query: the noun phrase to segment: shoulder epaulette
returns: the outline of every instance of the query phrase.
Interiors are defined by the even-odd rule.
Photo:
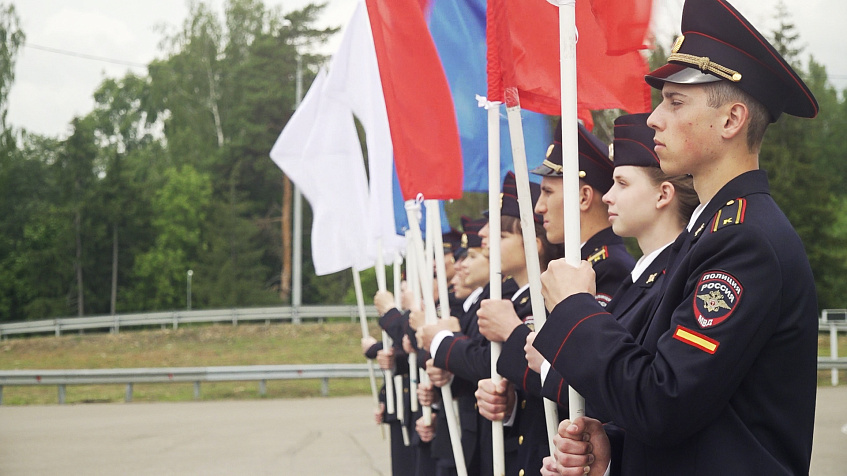
[[[740,198],[729,201],[716,213],[710,225],[710,231],[713,233],[727,226],[736,225],[743,223],[746,209],[746,199]]]
[[[586,260],[592,264],[594,264],[608,258],[608,247],[604,246],[598,249],[592,254]]]

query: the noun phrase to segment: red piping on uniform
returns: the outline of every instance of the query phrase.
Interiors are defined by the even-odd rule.
[[[450,354],[455,343],[459,340],[469,339],[468,338],[468,336],[464,336],[456,337],[454,335],[453,341],[452,341],[445,357],[445,367],[449,367],[449,362]],[[447,370],[449,369],[444,369]]]
[[[576,323],[568,333],[563,341],[554,357],[553,361],[557,360],[565,344],[573,332],[581,323],[590,318],[599,315],[611,315],[605,312],[600,312],[585,317]]]

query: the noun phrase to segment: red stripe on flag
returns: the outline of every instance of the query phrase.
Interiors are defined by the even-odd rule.
[[[591,3],[584,1],[576,1],[576,17],[579,40],[577,46],[577,70],[578,104],[580,119],[590,121],[589,110],[618,108],[633,113],[650,111],[650,90],[642,77],[649,71],[646,62],[637,50],[642,44],[649,18],[644,19],[644,11],[649,13],[652,0],[630,0],[633,4],[624,9],[611,9],[608,0],[595,0]],[[522,108],[550,115],[561,115],[558,7],[547,2],[538,0],[488,0],[488,61],[498,61],[495,65],[489,64],[489,100],[502,100],[502,89],[517,87]],[[598,16],[592,12],[592,3]]]
[[[448,84],[436,50],[425,21],[419,0],[366,0],[389,122],[398,178],[405,200],[414,199],[419,192],[427,199],[456,199],[462,197],[462,162],[457,122]]]

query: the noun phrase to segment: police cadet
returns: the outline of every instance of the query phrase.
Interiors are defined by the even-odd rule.
[[[596,300],[605,306],[634,265],[635,261],[626,249],[623,240],[613,233],[608,221],[607,207],[602,201],[602,197],[612,186],[612,173],[614,166],[608,155],[608,146],[578,123],[579,206],[580,212],[581,258],[591,263],[597,276]],[[564,220],[562,158],[562,126],[560,122],[557,126],[554,142],[548,147],[547,157],[540,166],[530,172],[542,176],[541,193],[534,211],[542,215],[548,241],[558,244],[564,242]]]
[[[488,223],[486,218],[472,220],[462,217],[463,228],[462,245],[468,252],[462,263],[461,273],[465,279],[463,285],[474,289],[465,301],[459,321],[459,332],[446,328],[442,319],[438,324],[424,326],[418,330],[418,341],[422,348],[429,350],[433,358],[427,362],[427,372],[435,386],[450,385],[459,408],[459,417],[462,430],[461,443],[468,474],[486,474],[482,468],[485,458],[479,454],[487,449],[480,447],[479,418],[473,394],[478,378],[469,369],[481,367],[480,356],[470,357],[458,348],[464,348],[469,340],[481,338],[478,330],[476,313],[482,300],[488,296],[489,267],[488,252],[483,246],[479,231]],[[455,463],[452,459],[452,450],[446,420],[441,411],[432,445],[432,455],[438,458],[438,474],[455,474]],[[458,375],[453,375],[457,369],[453,364],[459,367]]]
[[[385,385],[380,392],[380,409],[383,413],[377,416],[377,421],[387,423],[390,431],[392,474],[415,476],[417,449],[410,444],[410,436],[414,430],[414,420],[411,416],[411,401],[408,356],[402,346],[402,339],[408,324],[408,312],[402,312],[394,307],[394,299],[392,293],[385,291],[378,291],[374,298],[374,304],[380,317],[379,322],[380,326],[393,340],[393,345],[385,350],[381,343],[372,338],[362,338],[363,351],[369,340],[372,345],[365,352],[366,357],[377,359],[381,369],[394,371],[394,375],[402,378],[402,384],[399,388],[395,385],[393,398],[403,405],[402,409],[395,407],[395,413],[389,414],[386,410],[385,400],[386,396]],[[396,395],[400,392],[400,398]]]
[[[544,455],[549,454],[542,399],[536,396],[541,385],[537,374],[528,370],[521,344],[525,338],[519,337],[511,348],[504,345],[497,363],[497,372],[505,378],[502,388],[505,398],[497,412],[489,411],[483,393],[489,392],[493,393],[494,385],[490,378],[480,380],[476,394],[481,416],[493,421],[504,420],[505,434],[516,447],[514,451],[506,447],[505,463],[506,475],[538,474]],[[493,342],[505,342],[512,334],[525,335],[514,330],[518,328],[530,330],[534,325],[527,267],[515,176],[510,171],[504,180],[501,202],[501,270],[503,275],[512,277],[520,289],[512,295],[500,300],[483,300],[477,315],[481,334]],[[541,270],[545,269],[549,261],[563,256],[563,246],[551,244],[546,238],[541,215],[535,214],[532,221],[536,236],[536,253],[533,259],[539,260]],[[531,204],[536,205],[540,192],[540,185],[529,182]],[[528,385],[536,387],[535,396],[526,389]]]
[[[605,306],[632,269],[635,261],[627,252],[621,238],[614,233],[609,225],[607,207],[602,201],[602,197],[612,186],[613,164],[608,155],[608,147],[582,126],[578,124],[578,160],[580,180],[579,200],[582,259],[592,261],[595,271],[598,291],[597,302]],[[499,371],[518,386],[521,393],[519,411],[527,413],[519,418],[519,429],[527,444],[520,446],[520,465],[528,475],[537,473],[543,455],[548,453],[541,395],[541,379],[537,372],[530,369],[523,350],[527,339],[533,329],[527,326],[513,325],[511,333],[499,337],[504,343],[498,366]],[[546,160],[531,173],[542,176],[541,193],[535,206],[535,212],[543,216],[543,225],[548,242],[564,243],[561,123],[557,127],[555,139],[548,149]],[[483,414],[504,405],[504,399],[510,396],[504,384],[495,389],[489,381],[482,381],[477,391],[477,398]],[[494,308],[496,303],[481,312],[488,313],[491,321],[506,321],[506,317]]]
[[[676,264],[664,284],[664,295],[643,332],[637,339],[593,301],[591,269],[583,262],[578,269],[557,260],[542,276],[546,305],[555,309],[533,344],[604,419],[611,419],[626,429],[620,470],[622,474],[704,475],[727,474],[808,475],[811,454],[816,390],[817,308],[813,277],[800,239],[769,194],[766,174],[758,169],[758,154],[766,126],[783,112],[800,117],[815,117],[819,108],[809,89],[767,40],[725,0],[688,0],[683,9],[681,35],[675,43],[666,65],[646,76],[649,85],[662,89],[663,100],[649,118],[662,169],[669,174],[689,173],[702,204],[672,248]],[[609,462],[609,443],[598,421],[581,418],[560,425],[556,459],[561,474],[603,473]]]
[[[654,150],[654,130],[647,125],[648,114],[621,115],[614,122],[614,184],[602,199],[608,205],[609,220],[615,233],[620,236],[635,238],[642,254],[629,276],[621,285],[606,308],[634,336],[638,336],[662,294],[662,284],[667,273],[671,251],[670,246],[688,222],[699,201],[690,176],[684,175],[669,176],[661,170],[658,157]],[[567,386],[557,372],[549,370],[549,363],[538,370],[545,376],[542,395],[563,405],[567,405]],[[528,353],[535,350],[528,347]]]

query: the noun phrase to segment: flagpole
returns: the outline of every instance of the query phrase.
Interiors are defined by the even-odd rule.
[[[500,247],[500,233],[501,225],[500,206],[500,133],[499,102],[488,103],[487,111],[488,125],[488,204],[489,231],[488,244],[489,250],[490,300],[502,300],[502,277]],[[505,456],[503,420],[491,421],[492,430],[493,474],[497,476],[505,476]],[[495,386],[503,380],[497,371],[497,365],[502,349],[502,343],[491,341],[490,346],[490,375]]]
[[[408,289],[412,289],[413,299],[410,311],[420,311],[420,303],[422,298],[417,267],[413,236],[410,230],[406,231],[407,248],[406,257],[407,279]],[[410,374],[414,371],[414,376],[419,383],[429,385],[428,375],[424,372],[419,372],[417,361],[417,352],[412,352],[409,356]],[[422,415],[425,425],[431,425],[432,421],[431,414],[431,406],[427,405],[422,408]],[[412,404],[418,407],[419,403],[416,395],[412,395]]]
[[[387,289],[382,244],[382,239],[378,238],[376,243],[377,251],[375,269],[376,278],[379,290],[384,291]],[[393,372],[391,369],[383,369],[385,389],[386,389],[386,410],[387,414],[391,415],[395,414],[394,394],[395,396]],[[381,333],[382,336],[383,350],[387,352],[394,344],[384,329]]]
[[[564,245],[566,263],[578,267],[581,256],[580,252],[579,189],[578,145],[577,126],[576,32],[575,0],[557,0],[559,9],[561,103],[562,111],[561,115],[562,133],[564,226],[565,241]],[[569,387],[569,416],[571,420],[585,415],[585,400],[574,388]]]
[[[518,197],[522,234],[529,286],[535,331],[540,331],[546,322],[546,311],[541,290],[540,276],[541,272],[537,247],[533,212],[531,208],[532,200],[529,184],[528,166],[526,156],[520,105],[516,93],[515,98],[516,105],[507,108],[507,113]],[[554,449],[553,439],[558,430],[558,407],[555,401],[543,398],[549,450],[552,456]]]
[[[408,200],[405,205],[413,246],[414,258],[422,291],[427,325],[436,323],[436,313],[433,298],[431,272],[422,265],[426,262],[418,215],[420,211],[420,200]],[[461,443],[461,430],[453,402],[452,390],[449,384],[441,387],[443,409],[447,418],[448,428],[457,472],[459,476],[467,476],[467,470]],[[411,257],[407,256],[407,261],[411,261]]]
[[[362,338],[369,337],[369,333],[368,329],[361,283],[359,273],[355,268],[351,268],[354,280],[354,285],[357,301],[362,333]],[[379,408],[379,399],[376,384],[373,359],[368,359],[368,366],[371,390],[377,408]]]

